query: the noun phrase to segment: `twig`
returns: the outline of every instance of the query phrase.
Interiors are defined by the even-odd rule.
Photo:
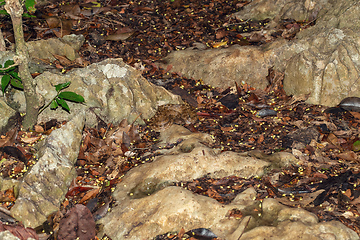
[[[0,71],[6,71],[6,70],[19,65],[20,64],[15,63],[5,68],[0,68]]]
[[[251,218],[250,216],[241,234],[238,239],[239,240],[240,240],[240,239],[243,235],[247,226],[248,226],[249,222],[251,219]]]

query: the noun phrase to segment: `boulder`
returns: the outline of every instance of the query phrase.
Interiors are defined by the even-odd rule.
[[[173,52],[156,64],[162,67],[172,66],[172,71],[182,73],[185,77],[201,79],[206,83],[216,87],[233,86],[235,81],[239,84],[247,83],[254,87],[262,89],[267,85],[266,77],[268,68],[273,67],[277,70],[285,72],[284,89],[290,95],[310,94],[308,103],[336,106],[344,97],[356,96],[360,95],[360,90],[358,85],[360,61],[358,50],[360,48],[359,35],[360,26],[358,18],[360,11],[357,1],[305,1],[287,0],[277,1],[255,0],[238,13],[234,14],[235,18],[244,19],[250,18],[260,20],[270,17],[273,21],[269,26],[258,33],[266,37],[271,35],[276,22],[281,19],[294,18],[298,20],[309,20],[316,21],[315,25],[301,30],[296,36],[294,40],[279,39],[261,46],[233,46],[221,49],[209,49],[205,50],[191,49]]]
[[[130,66],[125,64],[121,59],[108,59],[98,63],[92,64],[85,68],[75,69],[65,74],[61,74],[46,72],[36,77],[37,87],[37,92],[44,98],[44,103],[48,103],[58,94],[53,86],[70,81],[71,85],[64,91],[72,91],[83,96],[85,100],[84,104],[68,102],[70,109],[70,114],[59,108],[55,111],[47,108],[38,116],[38,122],[45,122],[52,119],[56,119],[60,121],[71,119],[76,114],[83,109],[87,109],[86,126],[94,126],[101,119],[106,122],[111,122],[117,124],[124,119],[133,122],[136,118],[138,123],[144,123],[143,119],[148,119],[154,115],[158,105],[171,104],[178,104],[182,102],[180,97],[172,94],[162,87],[156,86],[148,82],[145,78],[141,76],[141,72]],[[13,97],[14,101],[21,105],[19,109],[20,112],[25,111],[24,98],[23,92],[16,91]]]
[[[74,165],[77,159],[81,142],[83,129],[85,120],[85,112],[81,111],[70,121],[65,125],[59,129],[54,130],[46,139],[43,145],[40,149],[37,154],[38,161],[24,177],[19,187],[19,194],[15,204],[11,209],[12,216],[23,223],[27,227],[36,228],[43,224],[51,213],[58,211],[72,181],[76,176],[75,166]]]
[[[180,187],[174,186],[173,182],[189,181],[205,176],[220,178],[233,175],[246,178],[256,176],[262,176],[272,165],[283,166],[294,162],[294,158],[291,154],[268,156],[255,152],[240,154],[232,152],[223,152],[203,146],[203,142],[210,143],[209,135],[200,133],[192,133],[182,127],[174,125],[161,133],[160,138],[162,142],[160,146],[183,139],[179,145],[172,149],[157,151],[163,156],[157,156],[152,162],[144,164],[130,170],[116,187],[113,196],[116,201],[115,205],[105,217],[98,221],[103,227],[99,237],[105,234],[112,239],[152,239],[158,235],[170,232],[178,232],[183,228],[187,231],[199,228],[206,228],[212,231],[218,238],[232,240],[249,239],[299,239],[303,236],[307,239],[320,239],[324,236],[340,239],[358,239],[356,233],[339,222],[320,223],[316,215],[303,209],[291,208],[283,205],[274,199],[255,200],[257,194],[254,188],[250,187],[241,193],[229,204],[222,204],[211,198],[199,195]],[[241,212],[242,217],[231,217],[230,211],[235,210]]]

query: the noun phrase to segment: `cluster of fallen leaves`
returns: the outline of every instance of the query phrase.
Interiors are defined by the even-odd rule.
[[[271,83],[266,91],[254,89],[247,85],[237,86],[231,89],[218,89],[203,85],[198,81],[181,78],[174,74],[172,83],[169,89],[185,89],[180,94],[191,103],[197,105],[198,122],[186,126],[193,132],[206,132],[213,135],[216,141],[212,147],[241,152],[247,152],[251,155],[265,159],[280,151],[291,151],[299,160],[299,164],[281,169],[274,169],[263,178],[243,179],[232,175],[222,179],[212,179],[205,177],[189,182],[183,182],[175,184],[197,193],[211,197],[224,204],[230,203],[237,194],[250,187],[255,187],[258,201],[267,197],[276,198],[285,205],[300,207],[312,212],[324,221],[339,220],[359,233],[358,217],[360,172],[358,168],[359,135],[358,126],[360,122],[359,114],[339,108],[328,110],[324,107],[305,104],[306,96],[299,98],[285,96],[281,86],[281,74],[269,70],[269,83]],[[155,147],[159,133],[146,126],[138,126],[122,121],[117,127],[99,120],[98,128],[86,128],[83,133],[83,139],[77,163],[78,176],[73,182],[59,211],[49,217],[43,228],[42,238],[52,239],[54,235],[63,236],[81,236],[81,232],[91,233],[95,238],[95,232],[87,228],[95,229],[95,220],[104,216],[112,204],[111,192],[122,177],[129,169],[153,160],[158,153]],[[62,123],[38,126],[36,132],[23,132],[15,128],[1,139],[1,153],[3,176],[21,179],[19,168],[25,169],[35,163],[32,156],[37,143],[53,130],[45,126],[61,127]],[[193,230],[192,235],[188,234],[191,229],[174,234],[168,234],[157,239],[180,239],[179,236],[190,236],[194,239],[202,236],[198,233],[213,234],[203,229]],[[3,206],[9,209],[16,200],[11,189],[1,193]],[[234,209],[228,216],[235,217],[244,216],[241,211]],[[263,109],[270,110],[268,115],[257,114]],[[312,135],[308,133],[309,129],[317,134]],[[77,219],[92,223],[85,224]],[[12,151],[8,151],[5,147],[11,147]],[[16,225],[20,229],[25,229],[20,225]],[[81,229],[77,233],[72,229]]]
[[[38,8],[35,18],[25,19],[24,26],[26,40],[36,40],[73,34],[83,34],[87,41],[79,52],[82,57],[81,62],[72,62],[62,56],[56,56],[55,66],[60,69],[82,66],[111,57],[122,57],[127,63],[144,70],[143,75],[153,82],[161,85],[180,96],[197,110],[198,121],[187,127],[192,131],[206,132],[213,135],[217,141],[212,147],[241,152],[256,150],[261,150],[264,157],[278,151],[291,151],[299,160],[299,165],[281,169],[275,169],[262,179],[243,179],[233,176],[222,179],[203,178],[177,184],[200,194],[206,195],[226,204],[230,202],[236,194],[251,186],[257,190],[259,200],[272,196],[288,206],[300,206],[315,213],[323,221],[338,219],[359,234],[359,172],[357,167],[359,159],[359,143],[358,135],[359,113],[346,111],[341,109],[324,112],[324,107],[305,104],[306,96],[297,98],[286,96],[282,88],[282,74],[269,69],[269,86],[264,92],[246,85],[223,89],[212,88],[192,79],[185,79],[176,74],[170,74],[171,66],[167,69],[160,69],[152,62],[165,56],[171,51],[192,47],[200,49],[226,47],[232,44],[249,45],[259,45],[280,38],[292,39],[299,30],[315,23],[316,15],[304,23],[283,19],[270,31],[264,31],[270,20],[258,21],[231,18],[231,14],[250,2],[241,0],[193,1],[182,0],[166,1],[162,0],[130,1],[82,1],[54,2]],[[112,204],[111,191],[129,169],[153,160],[157,153],[154,148],[159,134],[145,126],[135,126],[124,121],[117,127],[99,120],[98,128],[85,129],[77,165],[78,176],[73,182],[59,212],[52,214],[44,225],[41,238],[53,239],[57,233],[59,239],[80,237],[85,232],[95,237],[95,220],[104,216]],[[37,143],[47,136],[54,128],[63,125],[55,121],[37,127],[34,132],[24,132],[15,128],[0,138],[1,173],[3,177],[20,179],[35,162],[33,157]],[[13,226],[1,226],[23,239],[34,232],[16,223],[3,209],[1,219]],[[179,239],[185,236],[200,238],[202,233],[213,236],[203,229],[192,231],[188,229],[158,239]],[[2,15],[0,25],[8,46],[14,42],[10,19]],[[10,209],[16,200],[12,188],[0,193],[3,208]],[[242,213],[235,209],[228,216],[241,217]],[[83,218],[88,224],[75,220]]]
[[[236,12],[251,1],[237,0],[232,1],[224,0],[193,1],[185,0],[160,0],[132,1],[128,0],[122,1],[115,0],[107,1],[103,0],[95,1],[78,1],[72,0],[62,2],[54,1],[42,6],[37,6],[37,10],[34,14],[36,18],[28,18],[24,21],[25,39],[30,40],[46,39],[53,37],[60,37],[71,34],[83,34],[87,41],[79,52],[83,58],[74,62],[60,56],[56,56],[57,60],[53,65],[61,69],[68,70],[73,67],[82,66],[108,58],[121,57],[129,65],[141,64],[145,65],[149,76],[156,72],[151,62],[162,58],[172,51],[191,47],[200,49],[226,47],[233,44],[248,45],[258,45],[272,41],[277,38],[291,39],[302,29],[315,24],[316,16],[309,18],[307,22],[296,22],[290,19],[282,20],[273,27],[271,31],[263,31],[267,26],[269,20],[259,21],[244,19],[236,19],[230,15]],[[10,17],[0,16],[1,20],[0,26],[8,45],[14,42]]]

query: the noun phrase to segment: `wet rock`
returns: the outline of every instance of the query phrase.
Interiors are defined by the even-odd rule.
[[[256,113],[256,117],[263,117],[272,116],[276,116],[277,114],[278,113],[274,110],[270,109],[265,108],[267,109],[262,109],[260,110]]]
[[[12,207],[11,212],[13,216],[27,227],[35,228],[39,226],[45,221],[47,216],[52,213],[57,211],[67,192],[71,182],[76,177],[76,173],[74,165],[77,159],[82,136],[82,130],[84,126],[85,116],[85,112],[81,111],[74,118],[61,128],[55,130],[47,137],[43,146],[38,152],[37,156],[39,160],[25,176],[20,186],[19,195],[14,206]]]

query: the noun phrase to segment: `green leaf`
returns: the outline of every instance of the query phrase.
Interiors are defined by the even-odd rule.
[[[4,68],[6,68],[14,64],[14,61],[12,60],[7,60],[4,65]],[[10,68],[6,70],[4,71],[6,72],[11,72],[12,71],[17,67],[15,66]]]
[[[58,105],[59,106],[56,100],[53,100],[50,105],[50,109],[54,109],[52,110],[57,109]]]
[[[12,60],[7,60],[4,65],[4,69],[5,68],[9,66],[14,64],[14,61]]]
[[[6,88],[7,88],[8,85],[11,79],[12,78],[8,75],[4,75],[1,80],[1,84],[2,92],[4,93]]]
[[[13,87],[23,90],[24,88],[22,84],[19,80],[12,78],[10,82]]]
[[[70,81],[68,82],[56,85],[55,88],[57,92],[58,92],[64,89],[65,88],[66,88],[72,83]]]
[[[5,15],[9,15],[6,10],[0,10],[0,14]]]
[[[22,17],[29,18],[35,18],[36,16],[26,13],[25,12],[22,16]]]
[[[8,73],[10,74],[8,75],[10,75],[15,78],[21,82],[22,82],[21,78],[19,77],[17,72],[12,71]]]
[[[360,141],[358,141],[360,140],[356,141],[353,143],[352,150],[356,152],[359,151],[360,151]]]
[[[28,12],[30,13],[34,13],[36,11],[35,4],[35,0],[26,0],[25,2],[25,6]]]
[[[67,91],[63,92],[62,92],[57,96],[60,98],[71,101],[80,103],[83,102],[84,102],[84,98],[80,95],[77,94],[73,92]]]
[[[65,101],[64,99],[60,98],[56,98],[57,103],[65,110],[69,112],[70,112],[70,108],[69,107]]]

